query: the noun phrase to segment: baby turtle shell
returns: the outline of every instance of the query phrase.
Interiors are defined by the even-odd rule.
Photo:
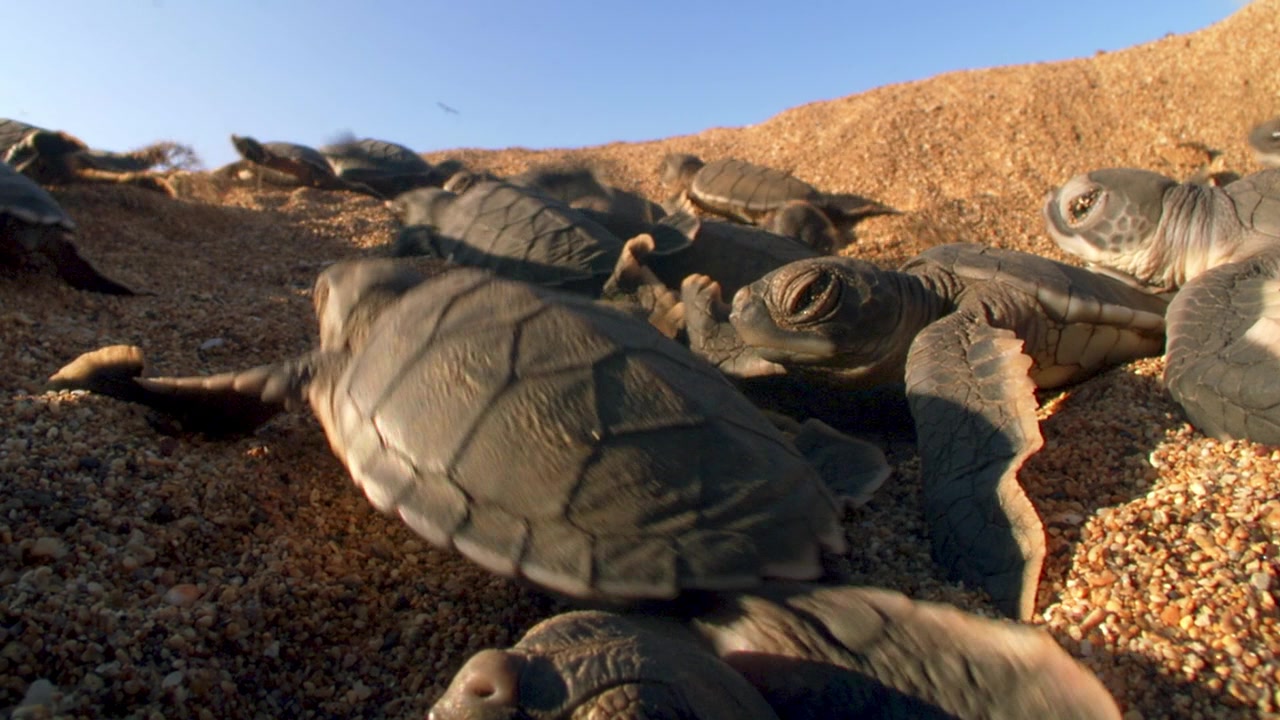
[[[1120,720],[1120,711],[1101,682],[1042,631],[1011,622],[976,616],[942,604],[913,601],[896,592],[869,587],[821,587],[773,584],[750,593],[722,597],[707,610],[685,619],[581,611],[558,615],[535,626],[510,650],[482,650],[464,665],[430,713],[431,720],[470,720],[478,718],[558,718],[617,717],[616,708],[627,708],[625,717],[736,720],[763,718],[873,718],[992,720]]]
[[[220,424],[254,425],[278,409],[308,400],[336,453],[375,507],[398,516],[431,543],[456,550],[487,569],[572,597],[618,601],[673,598],[685,591],[751,588],[771,577],[809,579],[821,575],[820,551],[845,549],[837,501],[803,455],[715,370],[643,322],[588,300],[462,267],[426,280],[390,258],[341,263],[323,272],[314,291],[321,328],[321,348],[299,358],[242,372],[202,378],[130,379],[141,370],[138,350],[108,349],[80,358],[53,378],[54,387],[85,387],[200,419],[215,410]]]
[[[27,176],[23,175],[6,163],[0,161],[0,257],[40,253],[51,260],[61,278],[74,288],[107,294],[132,295],[132,290],[105,277],[80,255],[70,237],[76,225],[51,195]]]

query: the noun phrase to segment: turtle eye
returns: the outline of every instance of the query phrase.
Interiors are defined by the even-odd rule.
[[[1066,204],[1064,216],[1070,225],[1078,226],[1085,221],[1097,205],[1103,194],[1103,188],[1095,186],[1070,198]]]
[[[793,283],[786,299],[785,307],[791,322],[801,324],[823,320],[832,313],[839,301],[841,290],[841,283],[838,277],[826,270],[815,270],[804,274]]]

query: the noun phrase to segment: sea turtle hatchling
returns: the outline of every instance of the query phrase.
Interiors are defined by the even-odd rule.
[[[1044,208],[1048,232],[1061,248],[1105,272],[1154,292],[1177,291],[1168,308],[1165,383],[1194,426],[1214,438],[1240,438],[1280,446],[1280,168],[1256,172],[1220,188],[1178,182],[1157,173],[1139,169],[1113,167],[1075,176],[1050,196]]]
[[[430,720],[481,720],[487,718],[698,718],[702,720],[755,720],[836,717],[986,720],[1119,720],[1120,710],[1100,681],[1040,630],[1008,621],[979,617],[942,604],[914,601],[892,590],[851,586],[819,587],[782,583],[739,595],[726,595],[690,616],[666,618],[591,611],[570,612],[542,621],[509,650],[482,649],[463,666],[431,710]]]
[[[644,227],[660,221],[667,213],[661,206],[636,193],[608,185],[592,168],[579,166],[545,165],[530,169],[506,180],[513,184],[534,189],[575,209],[585,212],[622,238],[646,231]]]
[[[1017,471],[1043,443],[1037,420],[1036,388],[1057,388],[1133,358],[1158,354],[1163,346],[1165,300],[1090,271],[1026,253],[971,244],[951,244],[932,247],[894,272],[850,257],[824,257],[790,263],[735,293],[731,309],[720,302],[719,288],[706,277],[690,276],[683,289],[684,315],[691,347],[727,372],[738,375],[797,374],[830,392],[903,382],[918,435],[925,518],[935,559],[955,577],[986,589],[1002,612],[1023,620],[1031,615],[1046,546],[1040,518],[1018,484]]]
[[[597,296],[614,276],[628,238],[620,237],[589,216],[539,192],[501,181],[483,181],[467,186],[459,195],[441,188],[421,188],[402,194],[389,204],[404,225],[392,248],[393,255],[438,257],[456,264],[488,269],[504,277]],[[645,252],[655,258],[686,248],[699,223],[695,217],[681,213],[644,227],[654,241]]]
[[[442,185],[447,176],[448,169],[438,170],[408,147],[392,142],[370,138],[358,139],[352,138],[320,147],[318,151],[328,162],[336,176],[341,180],[361,186],[372,188],[382,198],[393,198],[402,193],[420,187]]]
[[[283,178],[292,178],[298,185],[327,190],[336,190],[356,192],[380,198],[385,197],[367,185],[339,177],[325,155],[310,146],[283,141],[261,142],[251,137],[232,134],[231,141],[236,150],[244,160],[278,173],[267,175],[264,179],[279,185]],[[236,169],[234,164],[225,170],[228,174]]]
[[[1247,140],[1256,160],[1265,167],[1270,168],[1280,167],[1280,118],[1275,118],[1255,126],[1248,135]]]
[[[49,130],[10,119],[0,119],[0,159],[39,184],[65,184],[73,182],[100,182],[132,185],[172,195],[172,190],[163,178],[150,171],[160,166],[187,167],[194,163],[194,155],[188,147],[170,142],[161,142],[127,153],[116,153],[91,149],[77,138],[65,132]]]
[[[732,158],[725,158],[706,163],[694,155],[675,153],[665,156],[661,169],[661,181],[676,191],[669,203],[672,207],[688,209],[688,205],[740,222],[759,225],[782,235],[798,239],[824,254],[833,252],[843,244],[836,223],[849,223],[867,216],[897,212],[887,206],[855,195],[824,193],[787,172]]]
[[[74,288],[107,294],[132,295],[132,290],[105,277],[80,255],[71,238],[75,224],[53,197],[30,178],[5,163],[0,161],[0,259],[13,259],[21,262],[28,253],[40,253],[51,260],[61,278]]]
[[[50,379],[53,388],[84,388],[151,405],[212,429],[253,427],[281,409],[309,402],[337,455],[376,509],[399,515],[412,529],[440,548],[454,548],[482,567],[570,597],[614,601],[673,598],[687,590],[747,589],[767,578],[813,579],[823,572],[819,554],[847,548],[839,520],[840,502],[805,454],[712,368],[641,321],[578,296],[505,280],[472,268],[453,269],[426,280],[402,261],[384,258],[338,263],[319,275],[314,296],[320,327],[320,348],[297,358],[236,373],[194,378],[141,379],[141,351],[117,346],[82,356]],[[841,477],[828,478],[842,490],[882,481],[889,469],[876,447],[844,437],[840,446],[815,445],[816,455],[841,454]]]

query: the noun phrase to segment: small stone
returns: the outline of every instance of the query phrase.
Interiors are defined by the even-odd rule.
[[[167,674],[163,679],[161,684],[163,688],[168,689],[176,687],[182,683],[184,676],[183,672],[178,669]]]
[[[167,591],[164,596],[165,602],[178,607],[188,607],[195,603],[199,598],[201,594],[197,586],[190,584],[180,584],[174,586]]]
[[[60,539],[52,537],[41,537],[34,542],[29,551],[32,558],[38,561],[58,560],[66,554],[65,544]]]
[[[1250,577],[1250,582],[1253,587],[1260,591],[1268,591],[1272,583],[1272,575],[1262,572],[1255,572]]]
[[[226,340],[223,338],[211,338],[200,344],[199,349],[201,351],[208,351],[222,346],[226,344]]]
[[[1108,612],[1103,607],[1096,607],[1080,622],[1080,629],[1082,633],[1086,635],[1103,622]]]

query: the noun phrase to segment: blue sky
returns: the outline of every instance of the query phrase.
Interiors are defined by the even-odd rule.
[[[346,131],[400,142],[421,151],[466,147],[574,147],[623,140],[646,140],[762,121],[789,107],[955,70],[1086,56],[1201,28],[1232,14],[1242,3],[1232,0],[919,1],[815,0],[786,3],[649,0],[643,3],[567,0],[332,1],[328,0],[4,0],[6,39],[0,49],[0,115],[73,133],[95,147],[123,150],[164,138],[192,144],[210,168],[234,159],[229,133],[319,145]]]

